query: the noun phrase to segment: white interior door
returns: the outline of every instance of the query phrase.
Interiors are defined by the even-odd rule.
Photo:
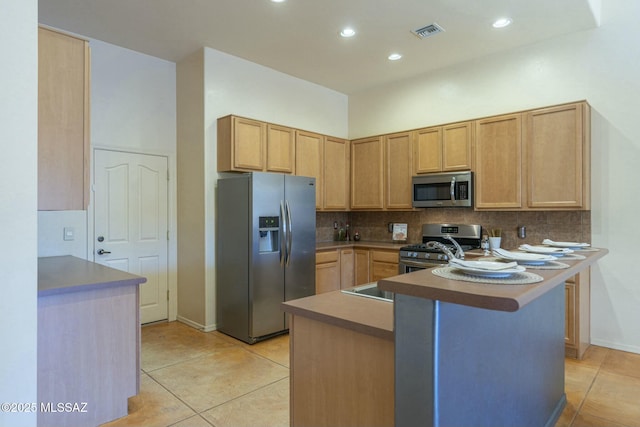
[[[145,277],[148,281],[140,286],[141,323],[147,323],[168,318],[168,196],[168,161],[166,157],[105,150],[95,150],[94,167],[94,234],[93,249],[95,262]]]

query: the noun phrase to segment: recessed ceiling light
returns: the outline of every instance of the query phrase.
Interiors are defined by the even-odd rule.
[[[389,60],[394,61],[398,60],[402,58],[402,55],[398,53],[393,53],[388,56],[388,58]]]
[[[492,24],[494,28],[503,28],[509,26],[512,22],[510,18],[502,18],[498,19]]]
[[[355,34],[355,30],[351,28],[347,27],[348,28],[344,28],[340,33],[341,36],[346,38],[353,37]]]
[[[277,3],[281,3],[287,1],[285,0],[271,0],[271,2]]]

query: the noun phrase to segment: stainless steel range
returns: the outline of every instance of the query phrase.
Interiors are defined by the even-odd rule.
[[[424,224],[422,227],[422,244],[405,246],[400,249],[399,260],[399,273],[402,274],[446,264],[448,263],[449,257],[442,248],[443,244],[450,253],[455,253],[459,250],[450,239],[453,238],[463,251],[480,248],[482,228],[480,225],[462,224]],[[428,244],[428,242],[438,242],[438,245]]]

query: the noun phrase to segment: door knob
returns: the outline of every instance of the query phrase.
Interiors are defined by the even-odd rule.
[[[108,251],[105,251],[104,249],[100,249],[96,252],[100,255],[106,254],[110,254],[112,252]]]

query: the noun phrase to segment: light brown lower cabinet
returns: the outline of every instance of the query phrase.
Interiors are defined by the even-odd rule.
[[[325,250],[316,252],[316,294],[348,288],[354,286],[354,248],[345,248],[343,249],[337,249]]]
[[[355,279],[354,285],[356,286],[364,284],[369,283],[369,249],[355,249],[354,264],[354,273]]]
[[[338,290],[340,289],[340,254],[338,250],[334,249],[333,250],[321,251],[316,252],[316,294]]]
[[[581,359],[590,344],[590,268],[587,268],[579,274],[568,280],[565,284],[565,355],[572,358]]]
[[[291,367],[291,395],[290,400],[291,426],[394,426],[394,341],[382,338],[310,319],[302,316],[295,315],[290,317]]]
[[[398,275],[398,250],[390,250],[370,249],[370,274],[369,281],[374,282],[389,277]]]

